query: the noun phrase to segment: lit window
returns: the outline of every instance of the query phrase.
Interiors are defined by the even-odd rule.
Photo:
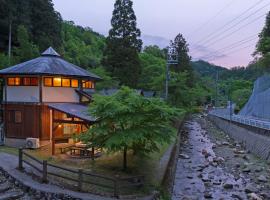
[[[31,85],[31,78],[23,78],[23,85],[27,86]]]
[[[15,116],[14,120],[15,118],[15,123],[21,123],[22,121],[22,112],[20,111],[15,111]]]
[[[45,78],[44,79],[44,85],[46,86],[50,86],[48,87],[52,86],[52,78],[47,77]]]
[[[11,86],[19,86],[21,83],[21,78],[17,77],[16,78],[12,77],[13,78],[8,78],[8,85]]]
[[[53,86],[57,87],[61,87],[61,78],[53,78]]]
[[[91,81],[83,81],[82,86],[83,88],[92,89],[94,88],[94,83]]]
[[[10,86],[15,85],[15,78],[8,78],[8,85]]]
[[[15,85],[18,86],[21,84],[21,78],[16,77],[15,80]]]
[[[71,83],[70,85],[70,79],[62,79],[62,86],[65,87],[70,87]]]
[[[77,88],[79,84],[78,85],[78,80],[74,79],[71,80],[71,85],[73,88]]]
[[[38,86],[38,78],[31,78],[31,86]]]

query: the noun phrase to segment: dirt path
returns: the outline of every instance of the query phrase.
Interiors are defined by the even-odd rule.
[[[203,118],[193,117],[193,119],[187,122],[183,131],[183,136],[176,173],[174,185],[173,200],[190,199],[222,199],[226,200],[235,199],[253,199],[257,200],[264,199],[270,199],[270,192],[269,165],[264,161],[259,159],[245,151],[240,144],[230,139],[227,135],[220,131],[210,122]]]

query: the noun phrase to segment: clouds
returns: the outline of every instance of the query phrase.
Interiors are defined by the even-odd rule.
[[[252,46],[228,55],[224,51],[220,52],[215,52],[219,49],[227,45],[240,40],[250,35],[260,32],[264,24],[264,19],[248,26],[244,29],[223,40],[218,40],[213,44],[209,45],[201,40],[214,31],[218,31],[218,29],[238,15],[259,0],[235,0],[229,5],[230,0],[140,0],[133,0],[134,4],[134,9],[136,13],[138,25],[142,32],[142,38],[146,45],[155,43],[164,48],[168,42],[175,37],[178,33],[182,34],[190,45],[191,56],[195,58],[209,56],[211,53],[211,58],[217,65],[221,65],[227,67],[232,67],[238,65],[246,65],[252,60],[251,53],[255,50]],[[76,24],[90,27],[94,30],[103,34],[108,32],[110,28],[110,23],[114,2],[114,0],[53,0],[55,7],[61,14],[65,20],[73,20]],[[221,12],[222,8],[226,8]],[[220,35],[224,33],[221,31]]]

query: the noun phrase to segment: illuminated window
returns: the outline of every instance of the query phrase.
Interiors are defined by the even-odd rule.
[[[38,78],[32,77],[31,78],[29,77],[25,78],[23,78],[23,85],[26,86],[38,86]]]
[[[15,115],[14,120],[15,118],[15,123],[21,123],[22,121],[22,112],[20,111],[15,111]]]
[[[83,88],[92,89],[94,88],[94,83],[91,81],[83,81],[82,86]]]
[[[21,78],[17,77],[12,77],[8,78],[7,84],[10,86],[38,86],[38,78],[34,77],[25,77]]]
[[[10,86],[15,85],[15,78],[8,78],[8,85]]]
[[[48,87],[52,86],[52,78],[47,77],[45,78],[44,79],[44,85],[46,86],[50,86]]]
[[[77,88],[79,86],[78,81],[79,80],[73,79],[71,81],[71,85],[73,88]]]
[[[70,79],[62,79],[62,86],[65,87],[70,87],[71,83],[70,85]]]
[[[11,86],[20,86],[21,84],[21,78],[17,77],[11,77],[13,78],[8,78],[8,85]]]
[[[8,122],[11,123],[21,123],[22,121],[22,113],[21,111],[17,111],[11,110],[9,111],[8,112]]]
[[[53,78],[53,86],[57,87],[61,87],[61,78]]]
[[[31,86],[38,86],[38,78],[31,78]]]
[[[44,80],[44,86],[51,87],[69,87],[78,88],[79,85],[78,80],[74,79],[65,78],[57,77],[45,77]]]

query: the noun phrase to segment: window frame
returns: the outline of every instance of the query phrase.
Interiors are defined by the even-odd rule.
[[[39,86],[39,78],[37,77],[32,77],[27,76],[23,77],[7,77],[7,86],[13,86],[11,87],[18,86]],[[30,83],[29,85],[25,84],[25,79],[30,79]],[[32,84],[32,80],[34,80],[35,79],[37,81],[36,84]],[[10,79],[14,79],[12,84],[9,83]],[[19,84],[16,84],[16,79],[19,79]]]
[[[77,79],[65,77],[44,77],[43,80],[43,86],[46,87],[56,87],[71,88],[78,88],[79,86],[79,80]],[[55,86],[54,83],[54,78],[60,78],[61,80],[61,85]],[[64,79],[69,80],[69,84],[70,82],[69,86],[63,86],[63,80],[66,80]],[[45,83],[45,79],[50,79],[51,81],[51,85],[46,85]],[[74,87],[73,81],[77,82],[77,85],[75,86]]]
[[[82,88],[85,89],[95,89],[95,83],[93,81],[89,80],[82,80]]]
[[[23,121],[23,112],[20,110],[8,110],[8,117],[7,122],[10,123],[17,124],[21,124]],[[19,117],[19,118],[16,117],[20,116]],[[18,114],[20,115],[17,115]]]

